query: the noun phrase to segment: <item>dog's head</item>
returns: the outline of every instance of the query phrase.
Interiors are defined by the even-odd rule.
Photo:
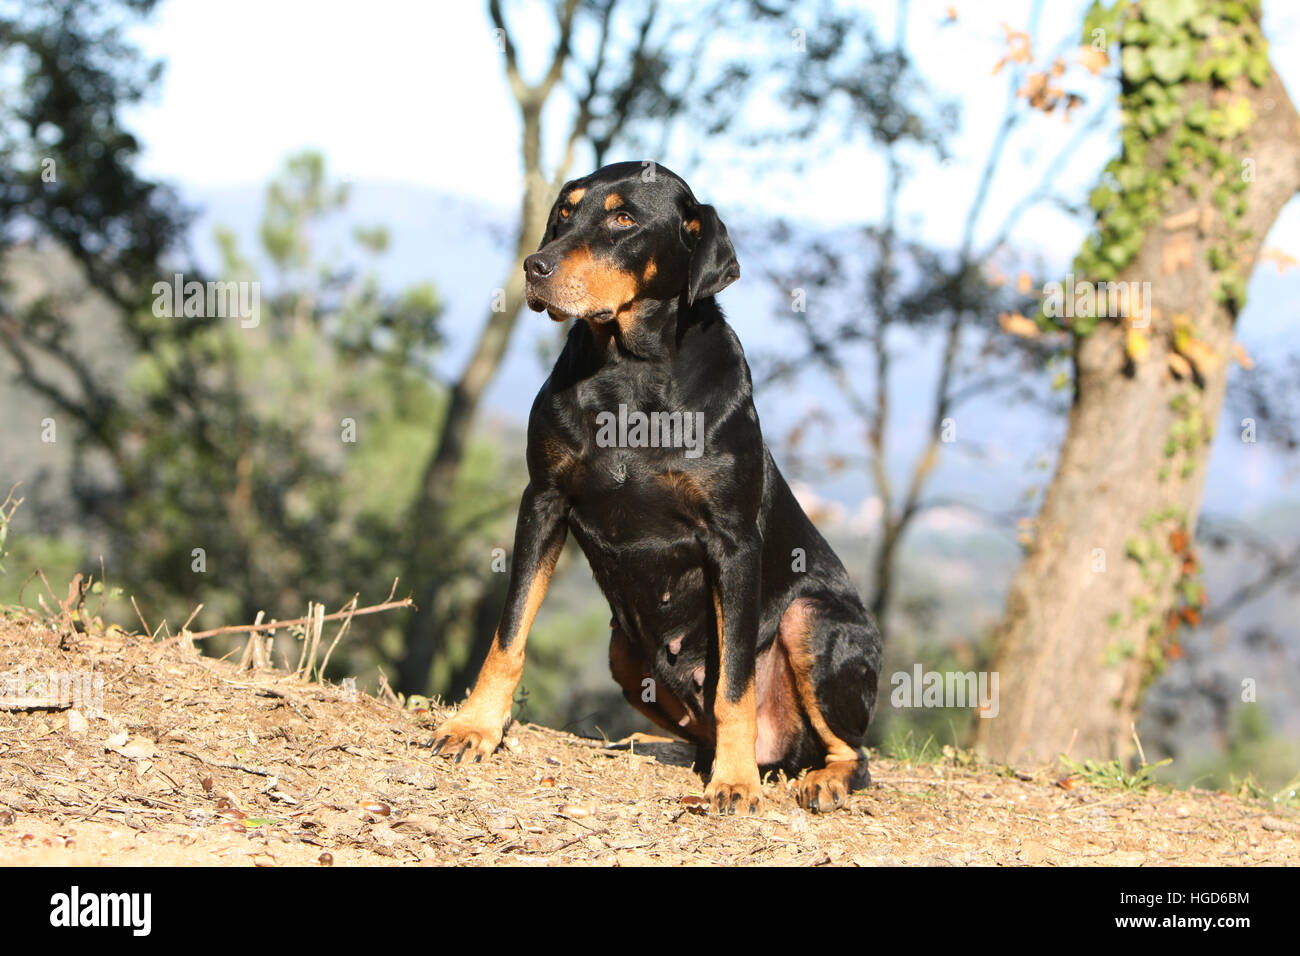
[[[721,291],[739,277],[739,266],[725,227],[712,206],[698,203],[683,179],[654,163],[626,162],[609,165],[564,186],[551,211],[539,250],[524,261],[527,303],[535,311],[547,311],[553,319],[581,318],[595,325],[638,318],[654,311],[662,302],[684,298],[687,306]]]

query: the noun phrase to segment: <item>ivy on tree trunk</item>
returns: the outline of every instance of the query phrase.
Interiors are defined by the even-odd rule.
[[[1195,625],[1206,598],[1192,547],[1214,427],[1219,418],[1245,285],[1267,232],[1300,185],[1300,118],[1268,59],[1258,3],[1239,0],[1147,0],[1091,10],[1084,40],[1119,47],[1122,149],[1091,196],[1098,225],[1074,264],[1074,283],[1093,282],[1093,306],[1121,303],[1122,316],[1104,308],[1049,320],[1071,335],[1075,396],[1060,460],[1008,596],[993,666],[1000,676],[999,716],[979,721],[978,740],[991,759],[1008,762],[1043,761],[1067,750],[1072,758],[1126,758],[1131,752],[1144,691],[1163,666],[1182,626]]]

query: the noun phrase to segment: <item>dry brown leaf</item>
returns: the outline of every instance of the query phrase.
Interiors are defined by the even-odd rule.
[[[1083,66],[1093,75],[1097,75],[1109,65],[1109,57],[1106,51],[1090,46],[1081,46],[1078,53],[1078,62]]]
[[[1255,367],[1255,363],[1241,342],[1234,342],[1233,349],[1233,358],[1241,367],[1247,370],[1251,370]]]
[[[1200,339],[1190,338],[1184,342],[1180,351],[1189,360],[1199,373],[1203,375],[1215,369],[1219,363],[1219,357],[1210,345]]]
[[[1169,369],[1178,377],[1183,379],[1190,378],[1192,374],[1192,368],[1190,364],[1183,356],[1176,352],[1171,351],[1167,355],[1167,361]]]
[[[1164,228],[1168,230],[1178,230],[1195,226],[1201,217],[1202,213],[1201,207],[1192,207],[1183,212],[1172,215],[1166,218],[1163,223]]]
[[[1065,93],[1063,89],[1050,83],[1049,74],[1042,72],[1036,72],[1029,75],[1017,95],[1026,98],[1032,108],[1046,112],[1050,112],[1059,104]]]
[[[157,756],[158,750],[154,743],[146,738],[138,736],[128,743],[116,748],[117,752],[131,759],[147,759]]]
[[[1166,275],[1194,265],[1194,254],[1192,243],[1184,235],[1166,241],[1161,249],[1161,271]]]
[[[1297,258],[1276,247],[1269,247],[1260,252],[1259,257],[1260,261],[1271,261],[1275,263],[1278,272],[1282,273],[1300,263]]]
[[[1037,337],[1042,333],[1037,324],[1030,319],[1019,313],[1001,312],[998,318],[999,324],[1003,331],[1022,337],[1031,338]]]
[[[1007,52],[998,62],[993,69],[993,75],[997,75],[1007,62],[1026,63],[1032,59],[1031,44],[1031,39],[1028,33],[1021,31],[1014,30],[1005,23],[1002,24],[1006,38]]]
[[[1202,236],[1208,235],[1213,225],[1215,215],[1213,205],[1209,203],[1207,203],[1201,207],[1201,217],[1199,225],[1199,231]]]

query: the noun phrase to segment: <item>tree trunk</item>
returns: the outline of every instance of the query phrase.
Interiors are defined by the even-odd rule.
[[[994,661],[1001,691],[998,716],[978,721],[977,740],[992,760],[1011,763],[1041,762],[1067,751],[1072,758],[1125,759],[1130,755],[1143,692],[1162,664],[1180,604],[1186,623],[1197,623],[1196,566],[1188,547],[1198,517],[1213,430],[1223,404],[1238,302],[1215,303],[1220,275],[1211,264],[1211,250],[1228,242],[1241,276],[1248,277],[1264,238],[1285,204],[1300,188],[1300,118],[1272,68],[1259,88],[1241,76],[1226,89],[1187,82],[1183,102],[1199,100],[1215,108],[1245,96],[1257,118],[1229,146],[1235,162],[1252,161],[1256,179],[1245,191],[1246,211],[1234,229],[1210,202],[1217,180],[1205,161],[1190,168],[1180,186],[1166,179],[1159,221],[1148,227],[1138,253],[1116,278],[1149,285],[1149,354],[1126,344],[1131,333],[1123,321],[1102,320],[1091,334],[1075,338],[1075,400],[1056,473],[1046,495],[1027,554],[1010,587]],[[1147,142],[1147,169],[1161,169],[1172,148],[1168,130]],[[1174,324],[1191,322],[1195,329],[1194,363],[1176,354]],[[1235,428],[1223,440],[1240,440]],[[1259,29],[1252,20],[1239,29]]]
[[[502,284],[504,309],[490,314],[474,350],[457,382],[451,388],[448,408],[434,452],[426,468],[417,500],[411,511],[412,543],[407,564],[417,583],[417,609],[410,619],[404,638],[404,654],[398,665],[397,686],[402,693],[419,693],[427,689],[430,670],[439,648],[436,631],[438,619],[437,598],[441,576],[435,563],[445,515],[467,447],[471,426],[483,395],[503,359],[524,302],[523,260],[534,251],[543,232],[550,203],[550,185],[536,168],[526,176],[525,194],[512,264]],[[525,117],[525,138],[537,136],[537,130]],[[535,154],[526,149],[525,158]]]

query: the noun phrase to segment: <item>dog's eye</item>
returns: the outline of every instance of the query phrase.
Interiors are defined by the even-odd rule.
[[[620,212],[615,215],[614,220],[615,224],[623,227],[627,227],[636,225],[636,222],[632,216],[625,212]]]
[[[561,219],[569,219],[571,212],[569,208],[562,207],[559,213]]]

